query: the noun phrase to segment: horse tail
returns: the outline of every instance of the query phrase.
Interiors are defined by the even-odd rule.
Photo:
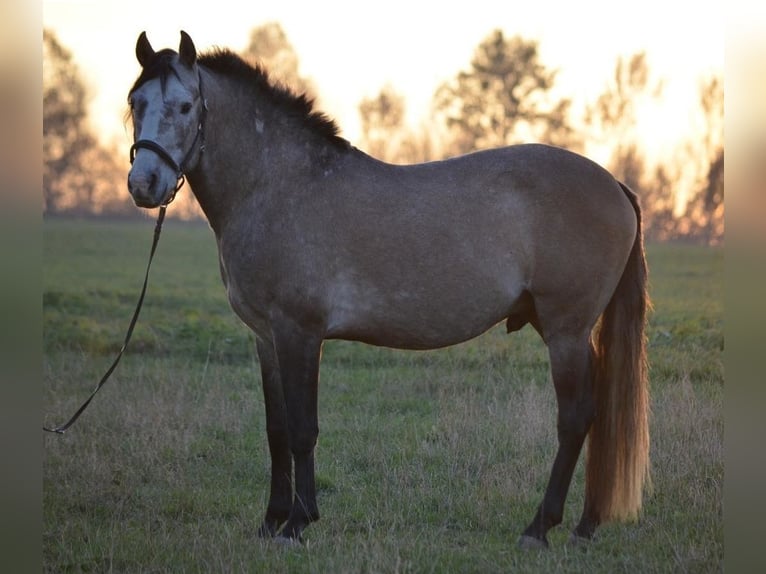
[[[619,183],[634,208],[637,220],[637,230],[632,249],[617,287],[602,316],[593,337],[594,365],[594,388],[596,415],[589,434],[586,461],[586,505],[598,523],[614,520],[631,520],[637,518],[641,508],[644,488],[649,486],[649,430],[648,426],[649,404],[648,371],[646,356],[645,323],[650,304],[647,289],[648,273],[643,245],[641,212],[636,195],[626,186]]]

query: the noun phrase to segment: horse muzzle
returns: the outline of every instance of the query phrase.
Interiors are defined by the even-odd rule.
[[[144,170],[133,168],[128,175],[128,189],[133,199],[136,206],[143,208],[154,208],[166,203],[175,191],[176,183],[175,179],[164,174],[162,169]]]
[[[182,169],[162,146],[151,140],[142,139],[133,144],[130,151],[130,161],[132,166],[128,178],[128,188],[137,207],[152,208],[169,203],[173,200],[177,191],[183,186],[185,179]],[[140,148],[154,153],[152,157],[144,155],[142,161],[136,162]],[[160,162],[151,161],[158,158]]]

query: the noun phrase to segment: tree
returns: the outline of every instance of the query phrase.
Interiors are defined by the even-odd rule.
[[[87,92],[70,52],[63,47],[52,32],[44,29],[43,34],[43,190],[44,208],[46,212],[55,212],[63,201],[66,191],[64,183],[67,175],[75,173],[82,168],[82,158],[85,151],[95,143],[85,124],[86,114]]]
[[[406,109],[405,98],[390,85],[385,85],[374,98],[364,98],[358,106],[361,122],[363,147],[373,156],[387,162],[401,164],[426,162],[436,158],[434,140],[435,127],[432,118],[423,120],[419,130],[410,129],[405,123]]]
[[[724,230],[724,148],[723,144],[724,98],[723,79],[715,75],[701,84],[700,91],[700,105],[704,116],[705,130],[701,143],[702,149],[696,154],[702,158],[701,174],[697,187],[697,191],[687,204],[685,215],[690,235],[695,235],[707,242],[717,243],[723,240]]]
[[[129,196],[121,186],[126,179],[127,168],[116,160],[116,151],[99,145],[87,122],[88,92],[70,52],[63,47],[51,31],[43,30],[43,208],[45,213],[63,212],[128,214],[133,212]]]
[[[250,35],[249,44],[243,55],[249,57],[262,64],[272,78],[288,86],[300,94],[305,94],[312,99],[316,99],[316,91],[312,82],[299,73],[299,58],[281,25],[277,22],[270,22],[253,29]]]
[[[91,145],[84,150],[81,159],[81,168],[68,173],[64,180],[68,191],[57,206],[57,210],[83,215],[134,216],[137,212],[125,184],[129,167],[127,160],[120,152],[117,144],[111,146]]]
[[[627,140],[636,124],[637,118],[636,110],[639,100],[648,93],[654,97],[660,97],[662,89],[662,82],[650,82],[650,72],[645,52],[639,52],[627,58],[619,57],[615,66],[614,76],[594,105],[586,108],[586,123],[594,128],[593,136],[597,139],[616,139],[621,142]]]
[[[631,162],[638,151],[633,132],[637,122],[637,108],[639,101],[648,94],[658,98],[662,90],[662,83],[652,81],[645,52],[639,52],[627,58],[619,57],[616,63],[613,78],[593,105],[586,108],[585,123],[591,127],[591,136],[594,141],[612,144],[612,156],[609,167],[618,178],[628,183],[622,169]],[[638,186],[641,174],[633,173],[634,179],[631,184]]]
[[[392,86],[386,84],[375,98],[364,98],[359,105],[359,112],[361,121],[362,139],[368,152],[375,157],[388,161],[395,161],[404,131],[405,105],[405,97],[396,92]]]
[[[568,121],[569,101],[564,99],[551,104],[549,92],[554,83],[556,72],[549,70],[540,62],[537,42],[518,37],[506,38],[501,30],[494,30],[477,48],[468,71],[461,71],[455,79],[440,86],[435,94],[434,107],[444,118],[452,133],[455,151],[465,152],[478,148],[496,147],[528,140],[534,140],[572,147],[579,147]]]
[[[652,176],[644,179],[641,185],[640,190],[645,208],[642,215],[644,235],[652,241],[665,241],[677,237],[679,233],[678,221],[675,212],[675,189],[679,178],[666,166],[660,165],[655,168]]]
[[[613,77],[594,104],[585,109],[585,123],[589,126],[591,138],[594,142],[611,145],[611,157],[607,166],[617,179],[623,182],[641,196],[644,215],[644,228],[648,238],[665,239],[673,234],[675,195],[674,177],[668,169],[660,166],[648,177],[650,169],[635,137],[634,131],[638,121],[637,109],[642,99],[660,97],[663,87],[661,82],[652,79],[645,52],[639,52],[627,58],[619,57],[616,63]]]

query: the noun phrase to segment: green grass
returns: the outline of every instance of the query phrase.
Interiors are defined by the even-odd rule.
[[[205,226],[167,223],[150,280],[149,293],[130,348],[114,376],[67,435],[44,437],[43,559],[45,572],[667,572],[701,572],[722,570],[723,394],[722,251],[688,246],[650,246],[649,255],[654,310],[649,331],[652,384],[652,461],[654,487],[639,523],[605,525],[587,550],[570,548],[565,541],[579,516],[583,493],[582,463],[576,471],[562,526],[552,531],[550,552],[523,552],[514,543],[540,501],[555,450],[555,404],[545,348],[530,328],[509,336],[500,327],[467,344],[433,353],[400,352],[343,342],[327,342],[322,366],[317,481],[321,520],[306,530],[304,548],[284,548],[254,536],[267,501],[269,469],[261,391],[252,337],[229,310],[219,276],[213,235]],[[139,291],[153,224],[51,221],[44,225],[44,421],[61,424],[89,393],[120,345]]]

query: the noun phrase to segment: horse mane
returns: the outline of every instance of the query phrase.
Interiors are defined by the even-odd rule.
[[[275,107],[296,118],[308,129],[336,147],[342,149],[350,149],[350,143],[339,135],[340,130],[336,123],[325,114],[315,109],[313,99],[304,94],[297,94],[287,86],[270,80],[269,75],[265,68],[258,64],[252,65],[235,53],[227,49],[217,48],[199,55],[198,63],[212,71],[224,75],[237,78],[252,88],[259,98],[265,98]],[[152,79],[159,78],[163,84],[170,74],[175,73],[172,66],[176,52],[169,49],[164,49],[157,52],[151,60],[142,70],[139,76],[131,88],[130,93]]]
[[[339,135],[339,128],[335,122],[324,113],[315,109],[314,100],[305,94],[298,94],[286,85],[271,80],[266,69],[259,64],[251,64],[235,53],[227,49],[216,48],[199,56],[198,63],[214,72],[239,79],[253,88],[260,98],[265,98],[275,107],[298,119],[307,128],[336,147],[347,150],[351,144]]]

